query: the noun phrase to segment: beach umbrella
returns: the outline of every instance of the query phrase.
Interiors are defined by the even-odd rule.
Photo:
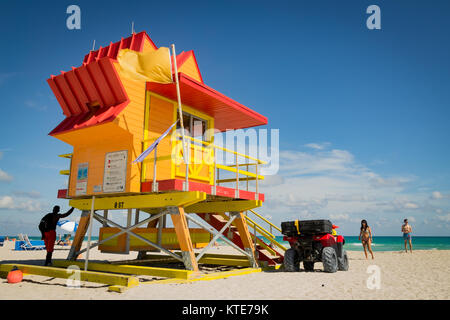
[[[59,221],[58,221],[57,225],[62,229],[69,232],[75,232],[77,229],[78,225],[79,224],[73,221],[67,220],[61,220]]]

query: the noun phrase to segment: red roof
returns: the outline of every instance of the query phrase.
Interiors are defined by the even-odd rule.
[[[104,57],[91,62],[57,76],[53,76],[47,80],[61,107],[66,117],[49,135],[52,135],[66,131],[89,126],[113,120],[123,109],[129,102],[128,97],[117,72],[113,65],[113,60],[108,57]],[[93,104],[98,108],[88,107]]]
[[[63,72],[57,76],[52,75],[47,81],[58,101],[66,117],[49,135],[53,135],[114,120],[129,103],[128,97],[113,63],[117,58],[118,50],[126,48],[142,52],[146,38],[156,50],[156,46],[144,30],[143,31],[99,49],[86,55],[82,65],[67,72]],[[243,128],[267,124],[267,118],[246,107],[205,85],[200,73],[201,83],[181,73],[179,73],[182,103],[198,109],[215,118],[215,127],[221,131]],[[167,84],[147,83],[147,89],[177,101],[175,84]],[[197,62],[193,50],[186,52],[181,52],[177,57],[177,65],[179,69],[192,55],[198,70]],[[94,103],[98,108],[91,108]]]
[[[104,107],[99,109],[95,112],[89,113],[91,112],[84,113],[77,115],[68,117],[61,122],[58,126],[49,133],[49,135],[59,134],[73,130],[84,128],[108,122],[114,120],[127,105],[128,105],[129,101],[116,105],[108,107]]]
[[[120,41],[113,43],[111,41],[110,45],[103,48],[101,46],[97,51],[92,51],[86,55],[83,61],[83,64],[87,64],[98,59],[102,58],[106,56],[113,59],[117,59],[117,55],[120,49],[129,49],[141,52],[143,49],[145,39],[147,39],[154,48],[157,49],[156,45],[152,41],[145,31],[139,32],[141,33],[133,34],[127,38],[123,39],[122,37]]]
[[[204,84],[193,79],[183,73],[179,73],[180,92],[182,103],[189,106],[197,109],[215,118],[215,128],[221,131],[245,128],[267,124],[267,118],[245,106],[237,102]],[[177,101],[176,88],[175,84],[163,84],[152,82],[147,82],[147,90],[154,92],[173,100]]]

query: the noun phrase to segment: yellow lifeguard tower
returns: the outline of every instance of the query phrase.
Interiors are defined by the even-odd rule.
[[[276,226],[252,210],[262,205],[265,196],[258,191],[258,181],[265,178],[258,171],[265,162],[256,158],[214,145],[214,128],[221,131],[245,128],[267,124],[265,117],[205,85],[193,51],[183,52],[173,60],[181,94],[184,126],[190,134],[185,137],[189,144],[188,165],[184,164],[180,138],[175,133],[163,139],[155,151],[140,164],[131,163],[178,119],[176,83],[165,84],[134,80],[123,75],[117,59],[120,50],[126,49],[141,52],[158,50],[146,32],[141,32],[87,54],[81,66],[51,77],[48,82],[66,117],[49,135],[73,146],[73,152],[61,156],[70,159],[70,170],[60,172],[69,176],[68,188],[57,192],[59,198],[70,199],[70,205],[83,211],[68,258],[74,260],[89,248],[81,248],[89,225],[95,219],[101,223],[99,241],[89,246],[98,246],[101,251],[117,253],[140,252],[139,257],[144,257],[147,251],[161,251],[173,259],[183,262],[187,270],[198,270],[198,263],[219,264],[239,264],[221,256],[208,255],[207,251],[219,238],[240,252],[249,266],[281,264],[284,247],[277,242],[272,231]],[[235,164],[221,164],[216,161],[217,150],[233,154]],[[116,210],[127,210],[127,224],[123,226],[113,220]],[[266,229],[257,223],[255,217],[262,219],[270,227]],[[171,218],[174,228],[167,228],[166,221],[167,214]],[[220,172],[232,174],[233,178],[220,179]],[[253,190],[249,190],[249,181],[255,181]],[[239,188],[243,183],[247,182],[247,188]],[[194,248],[204,248],[196,253]]]

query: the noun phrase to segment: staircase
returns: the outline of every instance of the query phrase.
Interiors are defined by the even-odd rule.
[[[256,258],[261,266],[269,266],[277,268],[282,264],[284,256],[284,251],[288,249],[275,240],[272,230],[275,229],[281,232],[280,229],[268,220],[252,210],[249,210],[245,216],[249,231],[254,241]],[[224,213],[197,213],[200,217],[217,230],[221,230],[230,218]],[[244,249],[239,233],[233,224],[223,232],[225,236],[242,249]],[[270,226],[268,231],[255,221],[255,216]],[[249,213],[254,215],[253,219],[249,217]],[[264,236],[264,241],[259,237]]]

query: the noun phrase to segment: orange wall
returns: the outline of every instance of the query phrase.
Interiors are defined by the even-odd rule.
[[[145,82],[141,81],[136,81],[123,76],[122,76],[117,62],[115,66],[121,78],[122,83],[130,100],[130,102],[124,110],[120,114],[118,118],[116,119],[119,126],[132,134],[133,138],[130,156],[134,161],[143,151],[142,146],[144,123],[145,101],[145,92],[146,94]],[[130,183],[130,187],[129,192],[140,192],[141,164],[133,164],[131,168]]]
[[[200,82],[202,81],[200,75],[200,74],[194,59],[193,56],[190,56],[183,64],[180,68],[179,71],[191,77]]]
[[[115,151],[128,150],[127,175],[126,192],[129,192],[130,188],[129,178],[132,171],[131,161],[133,160],[130,155],[133,147],[131,135],[122,129],[113,121],[108,123],[62,134],[55,136],[55,137],[74,146],[71,164],[71,174],[69,180],[69,197],[75,197],[75,189],[77,181],[77,172],[79,163],[88,163],[87,195],[100,194],[93,191],[95,185],[102,185],[103,191],[103,181],[105,158],[106,153]]]

